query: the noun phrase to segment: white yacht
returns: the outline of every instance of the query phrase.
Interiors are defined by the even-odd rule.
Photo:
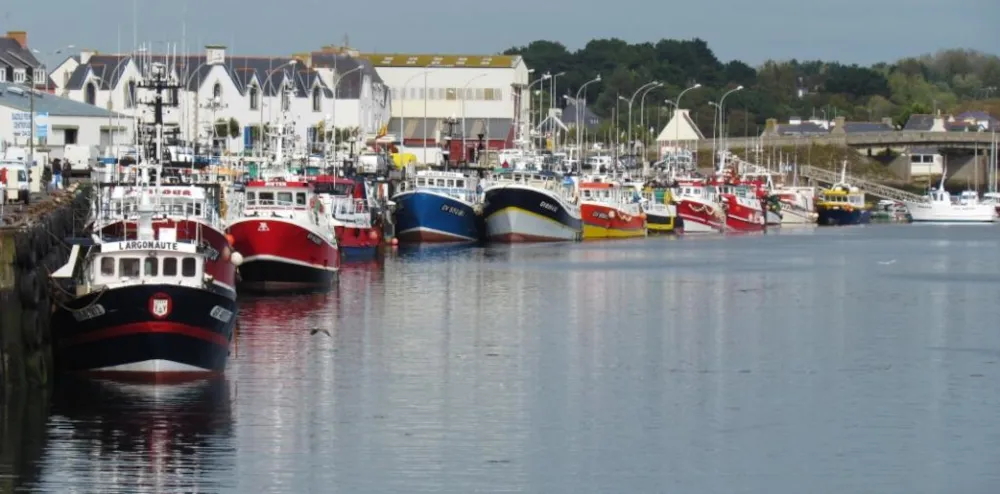
[[[991,223],[996,221],[997,217],[996,209],[993,204],[979,202],[978,199],[972,201],[967,194],[963,194],[962,200],[952,200],[951,196],[944,188],[944,175],[942,175],[941,182],[937,189],[931,189],[922,201],[903,201],[914,222],[982,223]]]

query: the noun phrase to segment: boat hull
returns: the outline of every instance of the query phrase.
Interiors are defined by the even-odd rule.
[[[178,241],[187,242],[199,242],[204,247],[208,247],[208,256],[204,271],[213,278],[213,284],[221,289],[236,292],[236,268],[230,261],[230,253],[232,249],[224,232],[207,224],[195,220],[169,218],[153,221],[153,229],[158,239],[160,228],[175,228]],[[131,240],[137,239],[137,225],[135,221],[120,220],[109,223],[100,229],[102,235],[108,238]]]
[[[705,203],[688,199],[683,199],[678,202],[677,209],[678,216],[682,219],[684,226],[684,233],[710,233],[723,231],[725,227],[723,220],[721,209],[718,205]]]
[[[89,294],[69,301],[54,312],[52,322],[55,360],[61,371],[106,374],[116,376],[154,376],[201,375],[222,372],[225,368],[237,315],[237,304],[234,297],[198,288],[162,284],[158,285],[132,285]]]
[[[250,291],[282,291],[319,289],[328,287],[335,279],[340,266],[341,259],[337,244],[327,239],[333,236],[333,231],[326,235],[293,221],[276,218],[243,218],[230,225],[229,230],[234,239],[234,248],[243,255],[243,262],[239,269],[238,288]]]
[[[504,186],[485,190],[484,212],[486,236],[490,241],[505,243],[573,241],[582,239],[583,231],[583,224],[578,212],[573,211],[558,198],[548,191],[531,187]]]
[[[827,226],[844,226],[866,224],[870,222],[871,216],[870,211],[857,208],[846,209],[841,207],[831,207],[819,205],[817,208],[817,221],[818,225]]]
[[[474,205],[458,199],[434,192],[417,190],[403,192],[391,198],[396,204],[394,221],[399,242],[412,244],[423,243],[474,242],[481,238],[481,218],[476,212]]]
[[[932,204],[909,202],[904,202],[913,222],[958,223],[994,223],[997,219],[995,209],[992,205],[967,205],[963,206],[953,205],[940,206]]]
[[[730,232],[759,232],[764,230],[766,226],[766,222],[765,211],[758,207],[747,205],[745,202],[741,203],[735,196],[723,196],[726,206],[726,230]]]
[[[343,257],[357,258],[358,257],[369,257],[376,254],[378,248],[382,242],[382,232],[381,228],[376,226],[368,227],[345,226],[335,226],[335,232],[338,242],[339,248]]]
[[[583,239],[634,238],[646,235],[646,218],[640,214],[635,215],[631,214],[611,205],[591,202],[584,202],[581,206],[581,212],[583,219]]]
[[[652,212],[646,212],[647,231],[649,235],[660,234],[666,234],[679,233],[683,230],[682,221],[679,216],[654,213]]]

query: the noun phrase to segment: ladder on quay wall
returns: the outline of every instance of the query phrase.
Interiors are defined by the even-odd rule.
[[[922,196],[909,192],[852,176],[848,174],[846,177],[847,182],[854,186],[858,187],[866,193],[879,197],[899,201],[904,201],[919,202],[924,200]],[[832,185],[841,181],[841,174],[836,172],[811,166],[801,166],[799,170],[799,176],[813,181]]]

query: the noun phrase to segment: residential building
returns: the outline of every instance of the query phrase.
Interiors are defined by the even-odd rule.
[[[660,150],[661,155],[673,153],[677,153],[683,150],[690,150],[697,149],[698,143],[706,138],[691,118],[688,109],[681,109],[674,112],[673,116],[660,133],[656,140]]]
[[[413,153],[419,162],[438,163],[443,157],[441,142],[446,139],[465,142],[456,148],[460,152],[448,154],[451,161],[463,161],[470,158],[481,133],[486,148],[499,149],[513,146],[515,136],[528,129],[519,129],[529,104],[528,99],[521,96],[528,82],[529,72],[521,56],[483,55],[379,54],[368,53],[359,56],[370,61],[386,85],[391,88],[393,104],[389,128],[402,152]]]
[[[39,89],[45,89],[49,87],[49,79],[43,64],[37,59],[27,43],[27,33],[23,31],[8,31],[4,37],[0,37],[0,83],[11,82],[18,84],[24,84],[30,81],[34,81],[35,87]]]
[[[165,110],[164,123],[177,130],[180,140],[202,144],[211,143],[215,152],[237,153],[261,149],[264,144],[257,129],[275,129],[282,125],[295,131],[295,152],[318,152],[322,147],[323,136],[331,134],[330,129],[352,129],[360,140],[373,141],[387,122],[390,99],[374,69],[363,62],[341,58],[335,71],[325,57],[310,54],[288,57],[229,56],[224,46],[206,46],[204,53],[195,55],[152,55],[141,50],[136,54],[118,54],[106,55],[88,50],[69,58],[53,70],[53,79],[58,92],[74,100],[141,117],[149,108],[138,103],[150,101],[154,93],[143,86],[157,65],[164,67],[171,82],[179,87],[166,96],[170,106]],[[334,73],[345,74],[343,66],[362,67],[342,78]],[[109,145],[114,137],[110,132],[101,136],[102,145]],[[237,133],[215,123],[228,122]]]

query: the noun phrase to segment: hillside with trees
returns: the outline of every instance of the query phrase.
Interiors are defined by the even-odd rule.
[[[630,44],[618,39],[596,39],[574,52],[557,42],[541,40],[507,50],[504,54],[521,54],[530,68],[535,69],[534,77],[546,73],[566,73],[556,79],[556,92],[561,95],[575,92],[580,85],[600,74],[603,81],[588,86],[586,96],[589,106],[611,126],[610,117],[617,112],[622,130],[627,126],[627,103],[620,102],[618,95],[629,97],[641,86],[652,81],[662,81],[664,86],[651,91],[645,99],[645,127],[661,128],[669,117],[668,105],[663,100],[675,98],[683,88],[699,83],[703,86],[685,94],[682,103],[706,135],[712,136],[714,109],[709,103],[718,100],[726,90],[742,85],[745,89],[726,98],[728,133],[733,136],[759,135],[769,117],[785,123],[790,116],[828,118],[843,116],[850,121],[878,121],[890,117],[898,126],[904,124],[911,113],[956,112],[978,109],[1000,117],[1000,57],[967,50],[955,49],[867,67],[828,61],[769,61],[756,68],[738,60],[720,61],[704,40],[661,40],[655,43]],[[639,102],[638,97],[633,107],[633,123],[638,124]]]

